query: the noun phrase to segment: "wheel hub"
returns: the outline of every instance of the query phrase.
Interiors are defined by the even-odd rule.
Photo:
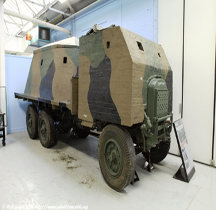
[[[105,164],[107,169],[111,175],[115,177],[119,176],[122,170],[122,159],[121,150],[119,145],[116,140],[112,139],[109,139],[106,143],[104,148],[104,152]]]
[[[47,139],[46,138],[47,133],[46,130],[46,124],[44,119],[41,119],[40,126],[40,132],[43,140]]]

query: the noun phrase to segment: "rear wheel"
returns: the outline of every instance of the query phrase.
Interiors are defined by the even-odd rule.
[[[169,151],[170,147],[170,141],[161,141],[160,143],[156,145],[156,147],[151,148],[150,153],[150,158],[153,163],[158,163],[162,161],[167,155]]]
[[[55,134],[55,130],[54,121],[51,112],[47,109],[45,109],[40,112],[38,122],[38,130],[40,141],[43,147],[49,148],[55,145],[57,142]]]
[[[103,176],[108,185],[112,188],[117,191],[121,191],[132,181],[135,171],[135,151],[133,143],[129,134],[117,126],[113,125],[107,125],[103,130],[101,134],[99,139],[98,150],[98,155],[100,167]]]
[[[38,134],[38,114],[36,106],[31,104],[31,105],[28,106],[26,116],[26,123],[28,134],[31,139],[33,139],[37,138]]]

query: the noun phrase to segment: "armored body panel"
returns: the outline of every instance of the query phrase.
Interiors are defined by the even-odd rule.
[[[38,49],[39,50],[34,51],[34,54],[28,77],[24,93],[24,95],[29,97],[33,99],[37,98],[46,100],[55,105],[59,105],[59,103],[65,103],[67,106],[70,102],[70,96],[71,80],[72,76],[78,75],[79,55],[79,47],[75,45],[67,45],[60,43],[52,44],[52,45]]]
[[[79,70],[79,88],[78,111],[78,118],[82,120],[82,125],[92,127],[94,120],[99,120],[103,122],[107,122],[127,126],[131,126],[144,121],[144,112],[153,104],[148,104],[148,86],[151,79],[157,77],[167,82],[162,89],[166,89],[165,97],[169,98],[165,108],[164,117],[168,112],[172,112],[172,71],[161,45],[155,43],[147,39],[121,27],[112,27],[103,30],[99,30],[92,34],[85,35],[80,38]],[[157,84],[157,87],[161,86]]]

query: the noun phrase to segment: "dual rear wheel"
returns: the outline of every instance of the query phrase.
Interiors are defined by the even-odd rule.
[[[33,139],[37,138],[38,134],[38,114],[36,106],[32,105],[29,105],[27,109],[26,118],[26,120],[27,130],[30,138]]]
[[[35,105],[29,105],[27,109],[26,118],[26,120],[27,130],[30,138],[33,139],[37,138],[39,134],[39,138],[42,145],[43,146],[47,148],[49,148],[53,146],[57,143],[57,139],[55,135],[55,130],[54,121],[52,115],[52,113],[47,109],[43,109],[39,114]]]
[[[57,142],[57,139],[55,133],[55,128],[54,121],[52,113],[49,109],[46,108],[41,111],[38,116],[37,106],[33,105],[33,104],[28,106],[26,116],[26,120],[27,130],[30,138],[33,139],[37,138],[39,134],[39,137],[40,141],[43,147],[49,148],[54,146]],[[89,134],[91,129],[87,128],[82,129],[80,128],[76,128],[77,135],[81,138],[86,138]]]
[[[49,148],[53,146],[57,143],[57,139],[55,133],[55,129],[53,117],[52,118],[52,114],[48,109],[44,109],[40,112],[38,120],[38,128],[39,138],[41,143],[43,147]]]

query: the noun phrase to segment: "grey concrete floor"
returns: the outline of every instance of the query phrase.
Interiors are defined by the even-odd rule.
[[[0,209],[8,208],[14,205],[20,208],[27,209],[24,205],[32,205],[36,207],[32,209],[39,209],[46,205],[53,206],[60,209],[79,209],[87,205],[89,210],[120,209],[155,209],[159,210],[163,209],[202,210],[216,209],[216,168],[195,163],[196,172],[191,181],[187,183],[174,179],[173,176],[176,172],[181,164],[181,158],[169,154],[166,159],[159,164],[155,164],[155,169],[150,173],[142,169],[144,162],[144,158],[140,155],[137,156],[137,161],[136,170],[141,180],[133,185],[129,185],[125,190],[119,193],[111,189],[104,181],[100,171],[97,156],[97,149],[98,139],[89,135],[86,139],[69,139],[69,134],[65,135],[58,135],[59,141],[55,147],[48,149],[42,147],[39,140],[31,140],[28,136],[27,131],[18,133],[7,135],[6,140],[7,145],[3,148],[0,144]]]

